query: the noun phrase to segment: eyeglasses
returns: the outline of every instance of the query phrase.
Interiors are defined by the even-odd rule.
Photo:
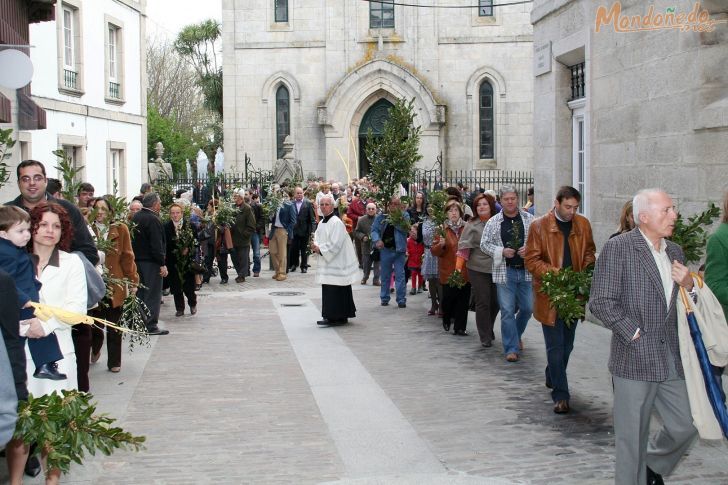
[[[32,177],[32,178],[28,176],[21,176],[18,180],[22,183],[27,184],[31,182],[31,180],[36,183],[44,182],[45,178],[43,175],[36,175]]]

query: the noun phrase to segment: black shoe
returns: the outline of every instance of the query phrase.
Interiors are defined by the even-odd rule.
[[[295,272],[298,266],[296,265],[291,265],[288,269],[289,272]]]
[[[387,301],[382,301],[381,304],[381,306],[388,306],[389,304],[389,302]]]
[[[245,281],[245,277],[241,276],[239,276],[235,278],[235,282],[238,283],[244,283]]]
[[[157,327],[153,327],[155,328],[149,329],[147,333],[150,335],[165,335],[169,334],[169,330],[160,329]]]
[[[180,317],[184,315],[184,311],[182,310],[178,310],[177,312],[176,310],[175,317]]]
[[[228,284],[228,278],[224,278],[226,279],[221,279],[220,284],[223,285]]]
[[[28,458],[25,465],[24,472],[27,476],[34,477],[39,475],[41,471],[41,465],[36,455],[33,455]]]
[[[489,342],[484,342],[480,345],[485,348],[489,348],[493,346],[492,341],[487,341]]]
[[[655,472],[648,466],[647,469],[647,485],[664,485],[664,483],[663,479],[661,475]]]
[[[398,303],[398,308],[406,308],[406,303]]]
[[[66,375],[58,372],[57,367],[57,363],[53,362],[43,364],[36,369],[33,375],[36,378],[40,379],[59,380],[63,380],[68,379]]]
[[[416,288],[412,288],[410,291],[410,295],[415,295],[417,293],[417,289]]]
[[[469,335],[467,331],[465,330],[457,330],[459,331],[454,331],[454,335],[461,336],[467,336]]]
[[[301,268],[301,273],[307,273],[307,268]]]
[[[451,324],[448,320],[446,323],[443,319],[443,329],[447,332],[449,332]]]
[[[324,318],[324,319],[317,321],[317,325],[323,326],[330,325],[331,322]]]

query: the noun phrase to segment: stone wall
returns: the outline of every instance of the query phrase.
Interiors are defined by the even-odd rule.
[[[598,248],[616,228],[621,207],[639,188],[662,187],[672,195],[680,211],[686,216],[703,210],[709,201],[719,202],[728,186],[728,115],[728,25],[719,23],[713,33],[684,32],[675,29],[646,32],[615,32],[611,25],[594,32],[595,9],[601,4],[610,6],[611,2],[543,0],[535,2],[533,15],[535,46],[551,40],[554,58],[568,54],[573,46],[583,46],[586,63],[588,135],[591,174],[590,213]],[[571,182],[571,113],[566,104],[569,94],[569,70],[555,60],[552,72],[535,77],[534,139],[535,159],[539,160],[535,173],[538,208],[547,208],[558,185]],[[728,19],[728,3],[715,1],[701,3],[714,19]],[[656,12],[665,12],[665,8],[675,6],[678,12],[688,12],[695,6],[693,1],[654,2]],[[642,2],[622,1],[624,15],[645,15],[648,5]]]

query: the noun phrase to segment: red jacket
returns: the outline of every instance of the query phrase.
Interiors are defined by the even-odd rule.
[[[408,253],[407,266],[409,268],[421,268],[422,263],[422,259],[424,252],[424,243],[418,243],[412,238],[408,236],[407,243],[407,255]]]

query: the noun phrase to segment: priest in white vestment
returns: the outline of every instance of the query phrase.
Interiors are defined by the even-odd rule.
[[[349,318],[355,317],[356,308],[353,299],[352,286],[359,278],[358,261],[353,243],[346,231],[345,225],[334,213],[335,201],[329,193],[320,198],[319,204],[323,217],[320,221],[316,230],[312,247],[313,252],[320,254],[316,272],[316,282],[322,284],[322,320],[318,321],[318,325],[334,325],[347,323]]]

